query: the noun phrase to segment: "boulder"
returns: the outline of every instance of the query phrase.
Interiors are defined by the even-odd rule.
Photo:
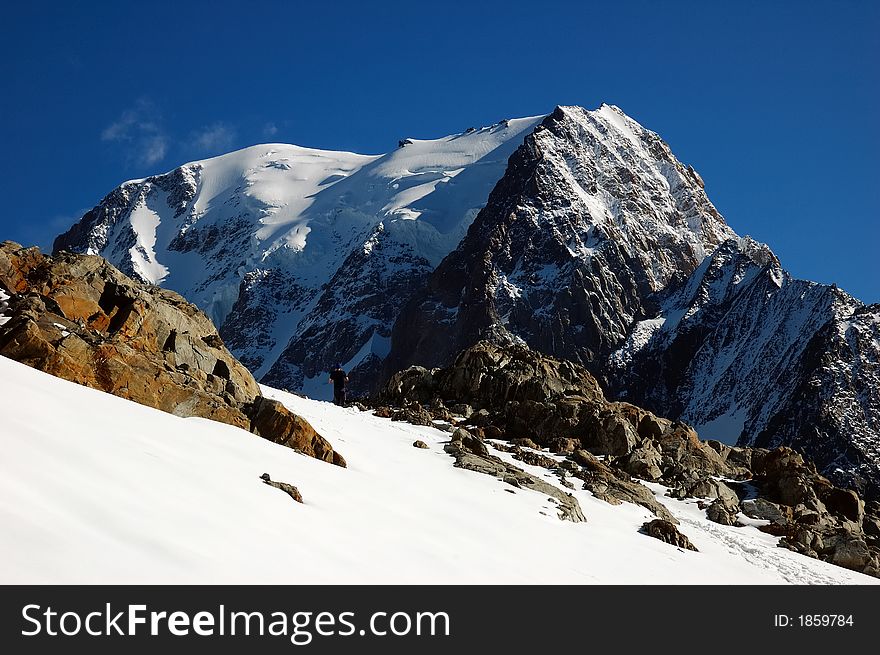
[[[865,515],[865,505],[856,492],[848,489],[842,489],[834,487],[824,487],[821,499],[827,510],[833,514],[843,517],[857,524],[861,524]]]
[[[525,448],[530,448],[536,450],[541,450],[541,447],[537,444],[530,438],[517,438],[509,440],[511,443],[520,447]]]
[[[424,441],[420,440],[415,440],[412,445],[417,448],[423,449],[427,449],[429,447],[428,446]]]
[[[670,495],[677,498],[686,498],[690,497],[697,498],[721,499],[730,506],[738,506],[739,502],[739,498],[735,491],[728,486],[722,481],[717,479],[704,477],[684,481],[677,486]]]
[[[718,497],[706,508],[706,515],[709,520],[722,525],[733,526],[741,526],[742,524],[738,521],[737,516],[740,510],[739,504],[735,501],[732,501],[728,498],[722,498]]]
[[[454,399],[460,402],[478,400],[481,406],[498,406],[508,401],[542,400],[555,395],[577,394],[601,398],[601,391],[595,379],[584,369],[576,364],[544,356],[523,346],[513,345],[503,347],[487,342],[481,342],[461,352],[450,367],[443,370],[439,376],[438,393],[443,399]]]
[[[793,520],[793,512],[792,508],[780,505],[767,500],[763,498],[755,498],[742,501],[741,506],[741,511],[747,516],[754,519],[769,521],[778,526],[786,526]]]
[[[491,420],[491,416],[489,411],[485,409],[481,409],[473,413],[472,413],[468,420],[469,424],[479,427],[483,426],[488,425]]]
[[[513,453],[513,457],[518,460],[530,465],[537,466],[549,469],[556,469],[560,464],[554,459],[545,455],[528,450],[524,450],[520,448],[516,448]]]
[[[457,428],[451,435],[450,443],[457,444],[467,452],[481,456],[489,456],[488,450],[485,444],[477,436],[462,428]]]
[[[654,447],[650,442],[645,442],[633,449],[615,462],[615,465],[622,470],[635,477],[652,481],[659,480],[662,476],[662,472],[660,467],[662,463],[662,456]]]
[[[434,371],[417,366],[408,368],[393,375],[380,394],[380,401],[386,404],[401,406],[414,402],[427,403],[436,397],[436,381],[434,377]]]
[[[584,449],[579,449],[572,452],[569,457],[576,463],[592,471],[598,470],[600,465],[598,458],[588,451]]]
[[[579,439],[560,437],[547,439],[547,448],[552,452],[556,454],[568,454],[572,453],[576,450],[581,448],[581,444]]]
[[[771,451],[753,450],[752,462],[755,480],[772,500],[791,507],[801,504],[817,509],[820,503],[816,489],[817,486],[830,487],[830,483],[816,473],[815,466],[808,464],[800,454],[788,447],[780,447]]]
[[[450,412],[454,415],[460,416],[466,419],[470,417],[474,410],[470,405],[463,403],[456,403],[449,408]]]
[[[675,525],[668,521],[661,519],[655,519],[642,525],[641,531],[650,536],[680,548],[697,551],[697,549],[686,536],[679,532]]]
[[[830,561],[835,564],[842,567],[854,570],[861,571],[871,564],[875,557],[873,556],[864,540],[856,538],[852,539],[838,541],[831,557]]]
[[[600,416],[600,421],[596,429],[592,431],[582,440],[589,450],[595,454],[601,455],[624,456],[630,453],[639,442],[639,437],[633,425],[618,413],[606,411],[604,416]]]
[[[416,425],[429,426],[433,426],[433,417],[423,406],[416,402],[412,402],[406,407],[394,412],[391,417],[391,421],[404,421]]]
[[[657,500],[652,492],[645,486],[630,480],[622,479],[618,473],[586,451],[577,451],[576,459],[583,464],[580,466],[572,460],[566,460],[560,464],[561,468],[570,467],[574,475],[583,481],[583,488],[589,491],[599,499],[614,505],[627,502],[639,505],[652,512],[655,516],[674,524],[679,523],[661,502]]]

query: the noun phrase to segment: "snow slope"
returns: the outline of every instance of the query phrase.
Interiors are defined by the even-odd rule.
[[[331,466],[226,425],[199,419],[182,419],[44,374],[0,357],[0,525],[0,583],[561,583],[876,584],[880,581],[775,547],[776,539],[751,527],[735,528],[709,523],[693,503],[664,499],[700,553],[682,551],[636,532],[649,514],[634,505],[612,506],[576,490],[588,522],[575,524],[557,519],[553,505],[536,492],[512,488],[488,476],[455,468],[441,446],[447,435],[437,429],[407,425],[265,388],[265,392],[304,416],[346,456],[349,469]],[[263,472],[299,487],[306,502],[301,505],[258,480]],[[412,448],[415,438],[427,442],[428,450]],[[542,476],[545,470],[527,467]]]

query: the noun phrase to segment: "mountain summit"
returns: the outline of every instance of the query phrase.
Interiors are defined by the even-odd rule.
[[[735,236],[703,192],[703,183],[694,170],[679,163],[659,136],[641,127],[615,107],[604,105],[594,112],[577,107],[559,107],[543,122],[512,157],[506,173],[459,247],[442,262],[430,279],[423,297],[415,299],[399,321],[390,368],[396,370],[408,363],[439,365],[474,341],[475,336],[524,341],[536,349],[586,364],[599,363],[624,342],[634,323],[654,315],[659,308],[657,294],[684,281],[717,246]]]

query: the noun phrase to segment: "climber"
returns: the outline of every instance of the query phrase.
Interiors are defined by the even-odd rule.
[[[341,406],[345,406],[346,402],[346,385],[348,381],[348,377],[337,361],[331,370],[328,383],[334,383],[334,404]]]

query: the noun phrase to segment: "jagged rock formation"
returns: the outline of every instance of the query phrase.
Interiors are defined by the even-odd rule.
[[[457,249],[448,255],[429,279],[425,295],[415,297],[397,321],[388,366],[391,371],[410,363],[432,366],[447,363],[452,355],[483,337],[510,342],[525,341],[534,348],[585,364],[601,361],[623,343],[633,322],[651,316],[657,311],[655,293],[687,277],[712,250],[734,234],[709,201],[696,174],[676,160],[660,137],[642,128],[614,107],[605,106],[592,113],[577,107],[557,108],[509,159],[508,169]]]
[[[659,316],[636,325],[627,343],[610,357],[606,375],[613,393],[688,422],[703,434],[732,443],[770,447],[790,444],[811,458],[836,482],[876,497],[880,466],[880,305],[867,307],[836,287],[796,280],[786,273],[768,247],[746,238],[727,241],[702,263],[686,285],[665,300]]]
[[[585,365],[614,396],[694,426],[702,434],[731,444],[796,447],[816,461],[827,476],[874,498],[880,489],[880,308],[861,303],[835,287],[791,279],[767,246],[736,236],[709,202],[698,174],[676,160],[661,139],[610,106],[591,112],[578,108],[557,108],[510,158],[508,169],[457,249],[445,258],[403,310],[395,323],[385,375],[414,364],[430,367],[449,364],[456,353],[484,338],[499,343],[519,343]]]
[[[0,289],[5,297],[0,324],[0,354],[42,371],[183,417],[197,416],[234,425],[322,460],[345,466],[344,458],[304,420],[274,401],[263,398],[253,375],[228,352],[207,315],[175,293],[135,282],[96,256],[64,254],[52,258],[43,256],[39,250],[4,241],[0,246]]]
[[[728,526],[741,526],[740,514],[769,521],[764,530],[783,538],[779,544],[805,554],[873,575],[880,575],[880,503],[864,501],[856,492],[836,486],[818,472],[815,465],[790,448],[732,447],[715,440],[704,441],[686,424],[665,419],[629,403],[607,401],[594,377],[581,365],[540,354],[519,344],[503,346],[483,341],[459,354],[447,368],[410,367],[393,376],[378,398],[378,403],[408,407],[407,414],[420,419],[422,414],[458,425],[447,448],[456,456],[474,459],[472,468],[503,477],[498,462],[487,461],[489,451],[483,440],[505,440],[514,445],[487,442],[527,463],[556,470],[563,479],[576,478],[597,497],[612,503],[629,502],[642,505],[663,521],[646,530],[685,548],[686,544],[664,526],[677,522],[639,480],[662,483],[675,498],[701,498],[709,519]],[[526,449],[541,448],[568,455],[563,462]],[[471,411],[456,418],[449,408],[466,406]],[[386,407],[385,416],[396,412]]]

